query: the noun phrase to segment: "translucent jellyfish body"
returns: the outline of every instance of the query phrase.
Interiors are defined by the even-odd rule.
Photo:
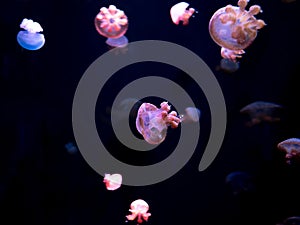
[[[105,183],[106,187],[107,190],[111,190],[112,191],[117,189],[120,188],[120,187],[122,183],[122,175],[120,174],[105,174],[103,181]]]
[[[129,215],[128,215],[125,217],[129,220],[135,220],[137,217],[137,221],[139,224],[143,222],[143,218],[146,221],[148,221],[149,216],[151,216],[151,213],[148,213],[149,207],[149,205],[145,201],[141,199],[137,199],[131,203],[129,211],[133,214]]]
[[[177,112],[173,111],[169,113],[170,107],[167,102],[163,102],[160,104],[161,108],[159,110],[155,105],[148,103],[143,103],[140,107],[137,114],[136,123],[136,127],[139,133],[143,135],[143,137],[148,143],[153,144],[159,144],[165,140],[167,132],[168,126],[171,126],[171,128],[177,128],[179,123],[182,121],[177,116]]]
[[[180,2],[171,7],[170,12],[171,18],[174,24],[179,25],[179,24],[181,21],[183,25],[187,25],[189,22],[189,18],[194,14],[195,10],[196,9],[192,8],[187,9],[187,8],[189,5],[189,3],[184,2]]]
[[[128,28],[128,19],[124,12],[121,10],[117,9],[114,5],[110,5],[108,8],[104,7],[101,8],[99,13],[96,16],[94,22],[96,29],[101,36],[107,37],[106,43],[110,46],[113,47],[124,47],[128,44],[128,40],[124,35],[126,32]]]
[[[265,22],[262,20],[254,18],[258,13],[262,12],[261,7],[257,5],[250,6],[249,11],[245,9],[248,3],[248,0],[239,0],[237,6],[228,5],[216,11],[211,18],[209,24],[209,31],[212,38],[221,47],[221,56],[230,60],[235,61],[244,53],[244,49],[248,47],[255,39],[257,35],[257,30],[265,26]]]
[[[179,115],[180,121],[181,122],[187,123],[188,122],[198,122],[200,118],[201,113],[200,110],[194,107],[188,107],[186,108],[185,109],[185,113]]]
[[[300,161],[300,139],[298,138],[290,138],[281,142],[277,145],[278,149],[284,152],[285,153],[286,163],[291,165],[292,161],[299,163]]]
[[[43,34],[39,33],[43,31],[43,30],[39,23],[35,22],[32,20],[24,18],[19,27],[25,29],[23,30],[18,32],[17,37],[17,41],[22,48],[29,50],[37,50],[43,47],[45,43],[45,39]]]

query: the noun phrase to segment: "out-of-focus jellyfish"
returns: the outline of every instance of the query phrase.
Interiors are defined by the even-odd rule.
[[[282,223],[276,225],[300,225],[300,216],[291,216],[293,217],[289,217],[282,222]]]
[[[278,149],[286,153],[285,157],[286,161],[287,164],[291,164],[293,162],[300,162],[300,139],[298,138],[290,138],[281,142],[277,145]]]
[[[255,186],[253,176],[246,172],[240,171],[236,171],[228,174],[225,179],[225,183],[229,186],[232,192],[235,196],[245,193],[253,192],[255,190]]]
[[[275,122],[280,121],[279,117],[275,115],[276,109],[278,109],[282,108],[282,106],[274,103],[261,101],[257,101],[250,104],[249,104],[241,109],[240,112],[244,114],[244,113],[249,115],[251,120],[245,124],[248,126],[252,126],[260,123],[264,121],[269,122]]]
[[[72,154],[76,154],[74,153],[78,152],[78,150],[76,146],[75,146],[73,142],[68,142],[70,143],[65,144],[65,148],[66,148],[68,153]]]
[[[106,187],[107,190],[111,190],[112,191],[117,189],[120,188],[120,187],[122,183],[122,175],[120,174],[105,174],[103,181],[105,183]]]
[[[129,220],[135,220],[137,217],[137,221],[139,224],[143,222],[142,218],[143,219],[146,221],[148,221],[149,216],[151,216],[151,213],[148,213],[149,207],[149,205],[144,200],[140,199],[136,200],[131,203],[129,211],[133,214],[129,215],[128,215],[125,217]]]
[[[232,73],[236,72],[239,68],[239,62],[236,62],[231,60],[227,58],[222,58],[220,62],[220,67],[223,71],[228,73]]]
[[[171,126],[171,128],[177,128],[181,121],[179,117],[177,117],[177,112],[173,111],[169,113],[171,106],[166,102],[162,102],[160,105],[161,108],[159,110],[155,105],[148,103],[143,103],[139,108],[136,120],[136,127],[139,133],[143,135],[143,137],[148,143],[153,144],[159,144],[164,141],[167,133],[168,126]]]
[[[21,47],[22,47],[28,50],[37,50],[43,47],[45,43],[45,39],[43,34],[38,33],[44,31],[39,23],[32,21],[34,20],[24,18],[19,27],[25,29],[23,30],[18,32],[17,37],[17,41]]]
[[[262,11],[260,6],[256,5],[251,6],[248,11],[245,9],[248,3],[248,0],[239,0],[237,6],[228,5],[216,11],[211,18],[209,24],[209,31],[212,38],[221,48],[221,56],[224,58],[229,59],[235,62],[238,58],[242,57],[241,55],[245,53],[244,49],[246,48],[253,42],[257,35],[257,30],[261,29],[266,25],[264,21],[259,19],[256,19],[255,16]]]
[[[189,3],[184,2],[180,2],[171,7],[170,12],[171,18],[174,24],[179,25],[180,21],[181,21],[183,25],[187,25],[189,22],[190,17],[194,14],[195,10],[196,9],[192,8],[187,9],[187,8],[189,5]]]
[[[281,0],[281,2],[285,3],[289,3],[296,2],[296,0]]]
[[[106,42],[109,46],[114,47],[124,47],[128,44],[128,40],[124,35],[126,32],[128,28],[128,19],[124,12],[124,11],[117,9],[115,5],[110,5],[108,8],[104,7],[100,8],[100,12],[96,15],[94,22],[96,29],[100,35],[101,35],[107,38]]]
[[[185,114],[181,114],[179,115],[180,121],[181,122],[185,122],[183,123],[190,122],[198,122],[200,118],[201,113],[199,109],[194,107],[188,107],[186,108],[185,109]]]

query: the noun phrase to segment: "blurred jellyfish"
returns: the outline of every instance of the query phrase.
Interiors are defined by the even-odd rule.
[[[220,62],[220,67],[224,72],[231,73],[236,72],[239,68],[239,62],[236,62],[226,58],[222,58]]]
[[[201,113],[200,110],[194,107],[187,107],[185,110],[185,114],[181,114],[179,115],[180,121],[181,122],[198,122],[200,118]]]
[[[282,223],[276,225],[300,225],[300,217],[298,216],[291,216],[293,217],[289,217],[282,222]]]
[[[193,8],[186,9],[189,5],[189,3],[184,2],[180,2],[171,7],[170,12],[171,18],[174,24],[179,25],[179,24],[181,20],[183,25],[187,25],[189,23],[189,19],[193,14],[195,11],[195,9]]]
[[[113,117],[115,121],[118,121],[126,119],[132,119],[134,115],[134,113],[138,110],[137,105],[139,105],[135,103],[141,103],[138,99],[132,98],[126,98],[118,103],[116,106],[111,109],[111,113],[112,119]],[[133,109],[135,110],[132,110]]]
[[[107,190],[111,190],[112,191],[117,189],[120,188],[120,187],[122,183],[122,175],[120,174],[105,174],[103,181],[105,183],[106,187]]]
[[[34,20],[24,18],[19,27],[25,29],[23,30],[18,32],[17,36],[17,40],[20,46],[28,50],[37,50],[41,48],[42,48],[45,43],[45,39],[43,34],[39,33],[43,31],[43,30],[39,23],[32,21]]]
[[[136,119],[136,127],[139,133],[143,135],[143,137],[148,143],[153,144],[159,144],[164,141],[167,133],[168,126],[171,126],[171,128],[177,128],[180,122],[180,118],[177,117],[177,113],[174,111],[167,113],[170,111],[170,107],[167,102],[163,102],[160,104],[161,108],[159,110],[155,105],[148,103],[143,103],[140,107]]]
[[[282,106],[277,104],[268,102],[260,101],[256,101],[244,107],[240,110],[241,113],[245,113],[249,115],[251,120],[245,125],[250,126],[252,126],[256,124],[258,124],[264,121],[269,122],[275,122],[280,121],[280,117],[275,116],[275,112],[277,108],[278,109],[282,108]]]
[[[229,186],[232,192],[235,196],[239,195],[243,193],[248,193],[254,191],[255,189],[254,179],[253,178],[249,173],[241,171],[236,171],[228,174],[225,179],[225,183]]]
[[[300,139],[298,138],[290,138],[281,142],[277,145],[278,149],[286,153],[285,157],[286,161],[287,164],[291,164],[293,162],[300,162]]]
[[[94,22],[96,29],[100,35],[101,35],[107,38],[106,42],[109,46],[114,47],[124,47],[128,44],[128,40],[124,35],[126,32],[128,28],[128,19],[124,12],[121,10],[117,9],[115,5],[110,5],[109,8],[104,7],[100,8],[100,12],[96,15]]]
[[[151,216],[151,213],[148,213],[149,207],[149,206],[144,200],[140,199],[136,200],[131,203],[129,211],[133,214],[129,215],[128,215],[125,217],[129,220],[135,220],[137,216],[137,220],[138,224],[142,223],[143,222],[142,218],[143,219],[146,221],[148,221],[149,216]]]
[[[75,147],[74,143],[70,142],[66,144],[65,143],[65,148],[66,148],[68,153],[73,154],[75,154],[78,150],[76,146]]]
[[[221,56],[224,58],[229,59],[235,62],[237,59],[242,57],[241,55],[245,53],[244,50],[246,48],[253,42],[257,35],[257,30],[261,29],[267,24],[262,20],[257,20],[254,16],[261,12],[262,12],[260,6],[256,5],[251,6],[248,11],[245,9],[248,3],[248,0],[238,0],[238,7],[236,6],[228,5],[216,11],[211,18],[209,24],[209,31],[211,36],[215,43],[222,47],[221,50]]]

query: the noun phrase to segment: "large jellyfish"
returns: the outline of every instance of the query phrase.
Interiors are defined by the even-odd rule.
[[[293,162],[300,162],[300,139],[298,138],[289,138],[277,144],[278,149],[284,152],[285,152],[286,163],[289,164],[290,164]]]
[[[136,120],[136,127],[139,133],[143,135],[143,137],[148,143],[153,144],[159,144],[164,141],[167,133],[168,126],[171,126],[171,128],[177,128],[181,120],[177,115],[177,112],[173,111],[169,113],[171,107],[168,104],[168,102],[162,102],[160,105],[161,108],[159,110],[155,105],[148,103],[143,103],[139,108]]]
[[[239,111],[244,114],[246,114],[245,113],[249,115],[251,120],[245,125],[249,126],[252,126],[260,123],[264,121],[267,122],[275,122],[280,121],[280,119],[276,114],[276,109],[278,109],[282,108],[282,106],[274,103],[261,101],[256,101],[244,107]]]
[[[187,9],[187,8],[189,5],[189,3],[184,2],[180,2],[171,7],[170,12],[171,18],[174,24],[179,25],[179,24],[181,21],[183,25],[187,25],[189,22],[189,18],[194,14],[195,10],[196,9],[192,8]]]
[[[238,7],[236,6],[228,5],[216,11],[211,18],[209,24],[209,31],[212,38],[221,48],[221,56],[224,58],[229,59],[235,62],[237,59],[242,57],[241,55],[245,53],[244,49],[246,48],[253,42],[257,35],[257,30],[261,29],[266,25],[264,21],[256,19],[255,16],[262,11],[260,5],[254,5],[250,7],[248,11],[245,9],[248,3],[248,0],[238,0]]]
[[[128,28],[128,19],[124,12],[124,11],[117,9],[115,5],[110,5],[108,8],[104,7],[100,8],[100,12],[96,15],[94,22],[96,29],[100,35],[101,35],[107,38],[106,42],[109,46],[114,47],[124,47],[128,44],[128,40],[124,35],[126,32]]]
[[[149,207],[149,205],[145,201],[141,199],[137,199],[131,203],[129,211],[133,214],[129,215],[128,215],[125,217],[129,220],[135,220],[137,217],[137,221],[139,224],[143,222],[142,218],[143,219],[146,221],[148,221],[149,216],[151,216],[151,213],[148,213]]]
[[[32,21],[34,20],[24,18],[19,27],[25,29],[23,30],[18,32],[17,36],[17,40],[20,46],[28,50],[37,50],[43,47],[45,43],[45,39],[43,34],[38,33],[44,31],[39,23]]]
[[[117,189],[120,188],[120,187],[122,183],[122,175],[120,174],[105,174],[103,181],[105,183],[106,187],[107,190],[111,190],[112,191]]]

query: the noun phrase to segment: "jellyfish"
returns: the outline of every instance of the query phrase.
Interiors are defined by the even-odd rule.
[[[120,174],[105,174],[103,181],[105,183],[107,191],[108,190],[109,190],[113,191],[119,188],[120,188],[120,187],[122,183],[122,175]]]
[[[193,14],[195,11],[195,9],[193,8],[186,9],[189,5],[189,3],[184,2],[180,2],[171,7],[170,12],[171,18],[174,24],[179,25],[179,24],[181,20],[183,25],[188,25],[189,21],[189,19]]]
[[[298,138],[290,138],[281,142],[277,145],[278,149],[286,153],[285,157],[286,161],[287,164],[291,164],[296,161],[299,162],[300,160],[300,139]]]
[[[282,223],[276,225],[300,225],[300,216],[291,216],[293,217],[289,217],[285,219]]]
[[[232,73],[236,72],[239,68],[239,62],[233,61],[227,58],[222,58],[220,62],[220,67],[223,71],[228,73]]]
[[[29,50],[37,50],[43,47],[45,43],[45,39],[43,34],[38,33],[44,31],[39,23],[32,21],[34,20],[24,18],[20,24],[20,28],[23,28],[24,30],[18,32],[17,37],[17,41],[22,48]]]
[[[148,103],[144,103],[139,107],[138,112],[136,119],[136,127],[139,133],[143,135],[144,140],[151,144],[159,144],[165,140],[167,132],[168,126],[171,126],[171,128],[177,128],[181,120],[177,116],[177,112],[173,111],[169,113],[171,106],[166,102],[162,102],[160,105],[161,108],[159,110],[155,105]]]
[[[221,56],[224,58],[229,59],[235,62],[245,53],[244,49],[248,47],[255,39],[257,35],[257,31],[262,28],[266,25],[264,21],[260,19],[256,19],[255,16],[262,11],[260,5],[254,5],[250,7],[248,11],[245,9],[248,3],[248,0],[239,0],[237,6],[228,5],[224,7],[217,10],[213,15],[210,20],[209,25],[209,32],[214,42],[221,46]]]
[[[100,35],[101,35],[107,38],[106,43],[107,44],[112,47],[124,47],[128,44],[128,40],[124,35],[126,32],[128,28],[128,19],[124,12],[124,11],[117,9],[115,5],[110,5],[108,8],[104,7],[100,8],[100,12],[96,15],[94,22],[96,29]]]
[[[185,122],[183,123],[190,122],[198,122],[200,118],[201,113],[199,109],[194,107],[188,107],[186,108],[185,109],[185,114],[181,114],[179,115],[180,121],[181,122]]]
[[[255,186],[253,177],[248,173],[243,171],[235,171],[228,174],[225,179],[225,183],[229,186],[230,186],[232,192],[235,196],[239,195],[243,193],[247,193],[251,192],[255,190]]]
[[[146,221],[148,221],[149,216],[151,216],[151,213],[148,213],[149,207],[149,205],[145,201],[141,199],[137,199],[131,203],[129,211],[133,214],[129,215],[128,215],[125,217],[129,220],[134,220],[137,218],[138,225],[139,224],[143,222],[142,218],[143,219]]]
[[[278,109],[282,108],[282,106],[274,103],[261,101],[256,101],[244,107],[240,110],[241,113],[245,113],[249,115],[251,120],[245,125],[250,126],[252,126],[260,123],[264,121],[269,122],[276,122],[281,120],[278,116],[275,116],[275,112],[277,108]]]

